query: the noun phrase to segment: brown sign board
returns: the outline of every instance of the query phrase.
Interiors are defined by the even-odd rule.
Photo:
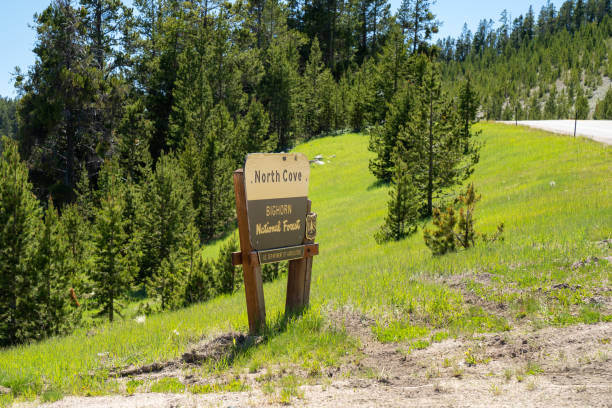
[[[298,153],[254,153],[247,156],[244,173],[247,213],[251,246],[257,251],[298,246],[302,244],[304,240],[306,225],[308,186],[310,171],[309,162],[305,155]],[[283,259],[264,261],[269,262],[299,258],[286,251],[275,256]],[[265,259],[273,259],[272,254]]]
[[[275,249],[258,251],[257,253],[259,258],[260,264],[268,263],[277,262],[295,259],[300,259],[304,257],[305,248],[302,244],[298,246],[279,248]]]

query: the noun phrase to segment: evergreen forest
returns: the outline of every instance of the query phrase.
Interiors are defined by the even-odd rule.
[[[445,199],[443,192],[469,178],[478,162],[480,146],[471,127],[477,120],[552,119],[612,119],[612,41],[612,4],[610,0],[566,0],[558,10],[550,2],[537,13],[531,8],[514,20],[503,10],[498,21],[482,20],[473,34],[466,25],[459,38],[432,39],[441,24],[432,12],[433,0],[404,0],[395,14],[386,0],[234,0],[134,0],[132,8],[117,0],[51,0],[49,6],[34,16],[33,27],[36,31],[35,64],[14,73],[17,98],[0,98],[0,330],[0,345],[6,346],[44,338],[119,318],[137,300],[142,314],[176,309],[240,289],[241,270],[231,265],[230,253],[237,250],[236,238],[228,240],[214,258],[203,257],[202,248],[232,233],[235,227],[234,194],[231,176],[250,152],[284,152],[312,138],[354,131],[370,133],[371,171],[381,183],[391,183],[388,223],[377,235],[377,240],[399,239],[414,232],[417,220],[428,219]],[[265,266],[263,279],[270,282],[282,274],[286,265]]]

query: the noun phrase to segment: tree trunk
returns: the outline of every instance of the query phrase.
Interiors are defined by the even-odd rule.
[[[433,99],[430,89],[429,102],[430,106],[429,121],[429,149],[428,153],[429,159],[428,177],[427,200],[427,206],[428,215],[432,216],[432,211],[433,181]]]
[[[16,344],[16,338],[17,324],[16,320],[17,302],[17,296],[16,292],[17,290],[14,279],[10,279],[11,283],[12,289],[9,295],[10,296],[9,313],[8,331],[9,335],[9,344]],[[14,275],[17,276],[17,273]]]
[[[335,35],[336,23],[336,19],[337,5],[336,0],[330,0],[331,5],[333,8],[333,10],[328,10],[330,17],[331,22],[329,32],[328,58],[328,66],[334,73],[335,66],[334,59],[335,61],[334,48]]]
[[[413,54],[416,53],[418,40],[419,19],[420,11],[420,0],[416,0],[415,5],[414,21],[413,42]]]
[[[364,60],[367,53],[367,10],[365,6],[363,6],[362,11],[362,25],[363,23],[362,31],[362,36],[361,43],[363,55]]]
[[[257,27],[257,33],[256,37],[257,41],[257,49],[261,49],[262,27],[262,18],[263,10],[265,6],[265,0],[260,0],[259,4],[257,6],[257,23],[256,21]]]
[[[102,7],[101,0],[98,1],[95,7],[94,17],[95,19],[94,25],[95,41],[95,52],[96,61],[100,70],[104,69],[103,31],[102,24]]]
[[[464,126],[464,139],[465,137],[464,143],[465,141],[464,150],[464,154],[467,154],[469,151],[469,118],[470,117],[466,116]]]
[[[114,301],[113,290],[112,288],[110,292],[109,305],[109,321],[112,322],[113,322],[114,318]]]
[[[75,131],[73,121],[73,117],[72,112],[69,111],[66,126],[65,134],[67,143],[66,162],[65,183],[70,189],[71,192],[73,188],[74,175],[75,143]]]

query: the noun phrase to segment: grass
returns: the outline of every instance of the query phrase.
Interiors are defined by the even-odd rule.
[[[181,393],[185,391],[185,385],[175,378],[171,377],[165,377],[167,378],[162,378],[153,384],[152,384],[150,388],[150,392],[157,393]]]
[[[477,209],[476,231],[492,233],[500,222],[506,223],[505,241],[433,258],[423,242],[421,232],[401,241],[378,246],[373,237],[386,213],[387,187],[378,184],[368,170],[368,136],[355,134],[318,139],[295,148],[310,157],[322,154],[327,164],[312,167],[310,191],[314,211],[318,213],[318,236],[321,254],[314,259],[311,289],[311,307],[303,316],[287,321],[282,318],[285,302],[286,278],[264,285],[270,331],[263,344],[240,353],[233,360],[202,368],[202,373],[232,369],[261,370],[277,366],[304,366],[306,361],[317,361],[305,368],[315,375],[325,368],[340,365],[344,356],[357,351],[358,342],[326,321],[326,311],[346,304],[376,320],[381,341],[400,341],[439,341],[425,336],[443,331],[449,336],[510,329],[514,324],[561,325],[607,321],[612,318],[587,302],[597,288],[609,287],[612,271],[605,262],[572,269],[572,263],[590,256],[608,256],[612,249],[596,245],[596,241],[610,238],[612,222],[612,148],[591,141],[560,136],[540,131],[497,124],[482,124],[484,147],[472,181],[483,198]],[[0,350],[0,384],[12,389],[12,398],[27,399],[42,396],[45,390],[54,390],[55,395],[96,395],[121,392],[118,380],[109,376],[109,368],[172,359],[181,355],[189,344],[214,333],[248,329],[243,291],[182,310],[148,316],[144,325],[130,319],[102,325],[92,330],[82,329],[69,336]],[[503,303],[511,313],[511,317],[465,301],[466,291],[484,302]],[[465,287],[451,287],[440,283],[440,278],[461,275]],[[283,384],[281,400],[294,398],[298,386]],[[204,253],[216,258],[221,241],[204,248]],[[158,387],[181,391],[179,384],[152,385]],[[553,289],[553,285],[564,283],[569,288]],[[422,331],[415,335],[410,327],[420,327]]]
[[[227,383],[223,384],[214,383],[216,384],[197,384],[193,385],[188,388],[189,392],[196,394],[201,394],[219,392],[241,392],[246,391],[250,388],[240,380],[233,380]]]
[[[425,336],[429,333],[429,329],[425,327],[414,326],[400,322],[393,322],[384,328],[379,325],[374,326],[372,330],[378,341],[385,343],[396,342],[413,339]]]

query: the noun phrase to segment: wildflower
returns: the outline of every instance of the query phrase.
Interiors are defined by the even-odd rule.
[[[179,336],[179,332],[175,329],[174,331],[173,329],[173,333],[175,336]]]

